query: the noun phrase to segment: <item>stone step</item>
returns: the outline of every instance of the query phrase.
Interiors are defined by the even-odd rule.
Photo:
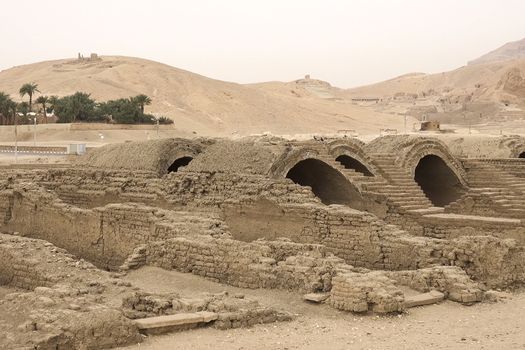
[[[328,293],[308,293],[310,294],[306,294],[303,296],[303,300],[315,303],[320,303],[324,301],[329,298],[330,294]]]
[[[359,176],[359,181],[365,183],[373,183],[385,185],[387,183],[382,180],[377,179],[379,178],[368,176],[361,176],[360,178]]]
[[[420,209],[424,209],[428,208],[432,206],[431,202],[427,201],[411,202],[407,202],[401,203],[394,201],[391,202],[402,208],[406,210]]]
[[[424,193],[420,190],[399,190],[401,191],[384,190],[378,189],[378,193],[379,192],[393,198],[400,197],[407,197],[405,196],[416,197],[425,198],[425,197]]]
[[[409,203],[429,203],[428,198],[424,197],[425,196],[409,197],[408,196],[402,197],[403,196],[398,197],[388,196],[388,198],[395,202],[399,204]]]
[[[395,168],[400,169],[395,166],[395,162],[394,160],[380,159],[375,159],[374,158],[373,163],[381,168],[386,169],[391,169],[395,167]]]
[[[411,210],[426,209],[430,208],[430,205],[400,205],[399,207],[405,210]]]
[[[401,187],[408,189],[416,189],[420,190],[421,188],[414,182],[402,181],[396,182],[398,181],[392,181],[393,186],[394,185],[398,185],[396,186]]]
[[[431,214],[436,214],[443,213],[445,212],[445,208],[439,207],[431,207],[429,208],[408,210],[408,212],[414,213],[422,215]]]
[[[396,201],[411,200],[425,200],[425,202],[428,198],[423,194],[417,193],[398,193],[400,192],[393,193],[377,191],[381,194],[392,200]]]
[[[477,181],[469,180],[468,183],[473,187],[486,187],[503,188],[509,190],[521,189],[524,186],[521,184],[517,184],[507,183],[503,186],[499,183],[495,183],[492,181]]]
[[[402,195],[411,194],[419,194],[423,191],[419,188],[406,188],[399,186],[397,186],[393,188],[378,188],[383,191],[382,192],[386,193],[395,194],[404,194]]]
[[[503,183],[507,186],[512,184],[513,185],[522,185],[522,181],[517,181],[513,179],[506,179],[499,176],[497,175],[499,174],[495,174],[491,176],[486,178],[469,177],[469,181],[472,182],[482,183],[503,184]],[[497,178],[497,183],[496,181]]]
[[[392,176],[389,174],[387,174],[389,179],[394,182],[397,183],[415,183],[415,181],[411,178],[407,176]]]
[[[418,195],[412,194],[384,194],[389,198],[393,200],[400,201],[420,201],[422,200],[427,201],[428,199],[426,196],[417,194]]]
[[[170,315],[146,318],[134,320],[134,322],[141,333],[149,335],[154,334],[161,334],[178,330],[189,329],[197,327],[202,324],[211,322],[219,318],[217,313],[201,311],[203,312],[185,313]]]
[[[494,200],[494,202],[503,204],[520,205],[525,205],[525,201],[522,199],[502,198],[504,199],[498,199]]]
[[[444,300],[444,294],[438,291],[430,291],[430,292],[412,296],[405,297],[405,307],[410,308],[414,307],[434,304],[440,302]]]
[[[520,204],[525,203],[524,199],[520,198],[517,198],[513,196],[491,196],[491,198],[493,201],[503,203],[503,202],[510,203],[515,203]]]
[[[499,194],[506,194],[515,195],[515,192],[508,189],[501,188],[487,187],[479,187],[475,186],[477,187],[471,187],[471,191],[480,193]]]
[[[440,220],[444,220],[448,222],[458,222],[462,224],[465,224],[469,222],[485,222],[494,224],[514,226],[517,227],[521,225],[521,220],[518,219],[499,216],[500,217],[494,217],[474,215],[470,215],[449,213],[444,213],[442,214],[435,214],[425,215],[425,217],[432,218]]]
[[[525,206],[508,205],[504,205],[506,204],[500,206],[505,209],[519,210],[521,211],[525,210]]]

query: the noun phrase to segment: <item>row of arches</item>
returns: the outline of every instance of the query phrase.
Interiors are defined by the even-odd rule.
[[[297,162],[288,172],[285,176],[298,185],[311,187],[313,193],[325,204],[349,204],[355,201],[355,197],[358,193],[357,189],[336,169],[321,160],[313,158],[309,158]],[[414,179],[434,206],[442,207],[459,199],[464,192],[462,183],[455,173],[441,157],[431,154],[421,158],[415,167]],[[336,158],[345,168],[354,170],[366,176],[374,176],[370,168],[358,160],[347,155],[341,155]]]
[[[311,187],[313,193],[326,205],[335,204],[349,205],[355,202],[360,192],[336,169],[321,160],[313,158],[309,158],[297,162],[285,176],[297,184]],[[414,179],[419,185],[427,197],[435,206],[442,207],[460,198],[463,192],[461,182],[452,170],[438,155],[427,155],[420,159],[415,169]],[[357,159],[347,155],[340,155],[335,159],[347,169],[352,169],[368,177],[374,176],[370,168]],[[183,156],[175,160],[168,168],[168,173],[176,172],[182,167],[187,166],[194,158],[190,156]],[[520,157],[525,156],[523,153]]]
[[[339,171],[319,159],[310,158],[297,162],[285,176],[297,184],[311,187],[314,194],[325,204],[348,204],[354,202],[357,191]],[[442,207],[459,199],[463,193],[462,183],[454,172],[443,159],[436,155],[431,154],[423,157],[417,163],[414,174],[414,179],[434,206]],[[347,169],[352,169],[359,173],[370,177],[374,176],[370,168],[357,159],[347,155],[340,155],[335,159]],[[168,173],[176,172],[182,167],[187,166],[194,158],[190,156],[183,156],[175,160],[168,168]],[[525,158],[525,152],[521,152],[519,158]]]
[[[298,185],[311,187],[314,194],[325,204],[348,204],[355,201],[358,190],[336,169],[321,160],[313,158],[308,158],[298,162],[287,172],[286,176]],[[434,206],[442,207],[459,199],[465,191],[459,178],[441,157],[433,154],[429,154],[421,158],[416,165],[414,173],[414,179]],[[336,161],[347,169],[352,169],[361,174],[370,177],[374,176],[370,166],[365,165],[362,161],[348,155],[344,154],[336,157]],[[193,160],[193,156],[183,156],[176,159],[167,169],[168,173],[177,172],[182,167],[186,166]],[[525,159],[525,151],[518,155],[520,159]]]

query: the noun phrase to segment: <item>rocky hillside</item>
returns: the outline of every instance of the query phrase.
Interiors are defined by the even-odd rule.
[[[482,123],[509,120],[525,120],[525,58],[498,62],[468,65],[449,72],[434,74],[423,74],[419,73],[409,74],[375,84],[347,90],[346,94],[351,98],[372,97],[380,98],[382,102],[373,106],[373,110],[382,113],[405,113],[417,118],[427,117],[449,123]]]
[[[467,63],[470,65],[498,62],[517,59],[521,59],[525,58],[525,37],[524,39],[517,41],[507,43],[501,47],[482,56]]]

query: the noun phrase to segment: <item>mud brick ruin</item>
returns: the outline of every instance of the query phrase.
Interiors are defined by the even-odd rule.
[[[126,272],[146,265],[195,274],[220,283],[245,288],[284,289],[318,298],[336,309],[360,313],[398,313],[415,304],[405,292],[411,290],[466,304],[483,302],[491,289],[515,289],[525,285],[525,138],[503,137],[487,140],[493,147],[464,147],[461,140],[444,141],[431,137],[390,135],[366,143],[352,138],[294,141],[268,136],[238,139],[171,139],[110,145],[89,152],[72,166],[49,168],[0,168],[0,285],[10,292],[0,304],[0,314],[11,315],[18,321],[14,326],[0,321],[8,335],[0,346],[12,349],[37,349],[102,348],[140,341],[140,333],[156,333],[149,318],[168,317],[175,328],[187,321],[223,329],[291,319],[290,313],[258,305],[257,301],[226,295],[151,295],[121,279]],[[476,149],[492,149],[491,154],[480,154]]]

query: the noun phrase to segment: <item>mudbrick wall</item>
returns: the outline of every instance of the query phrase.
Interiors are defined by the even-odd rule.
[[[6,175],[8,183],[14,184],[28,182],[35,182],[54,192],[65,202],[81,208],[92,208],[104,206],[109,203],[125,203],[134,202],[161,208],[172,209],[201,208],[198,210],[215,211],[219,213],[224,210],[227,217],[233,218],[227,223],[241,231],[251,212],[263,210],[277,222],[272,228],[250,227],[252,236],[270,238],[269,234],[275,234],[296,224],[292,215],[286,215],[287,212],[297,212],[293,205],[317,205],[320,201],[313,194],[309,188],[296,185],[287,180],[270,180],[262,175],[182,172],[169,174],[160,179],[148,172],[131,173],[123,171],[85,170],[75,168],[34,171],[17,170]],[[384,219],[388,223],[394,224],[415,235],[442,238],[459,236],[463,231],[467,236],[474,232],[478,234],[496,234],[500,237],[521,239],[520,229],[514,223],[498,225],[497,230],[489,223],[473,223],[465,222],[449,225],[443,220],[421,220],[421,216],[408,213],[399,213],[396,207],[390,206]],[[469,193],[447,210],[455,213],[471,215],[496,216],[505,209],[498,210],[498,206],[486,196],[474,193]],[[240,210],[231,210],[231,206],[241,203],[268,200],[275,204],[268,205],[260,204],[252,209],[245,206]],[[8,203],[1,203],[0,214],[10,207]],[[244,215],[242,219],[236,221],[234,216]],[[301,232],[300,236],[308,236],[308,232]],[[296,219],[302,215],[295,215]]]
[[[168,269],[174,269],[185,272],[190,272],[215,281],[245,288],[281,288],[306,292],[321,291],[329,291],[331,287],[330,281],[336,265],[344,263],[342,259],[330,256],[321,246],[297,244],[289,242],[256,242],[251,244],[229,239],[215,239],[201,236],[198,240],[189,238],[176,238],[165,241],[148,244],[145,252],[146,258],[146,264],[158,266]]]
[[[437,265],[455,265],[464,267],[471,277],[491,285],[510,286],[524,282],[524,272],[523,246],[518,245],[515,240],[504,240],[489,236],[461,237],[453,239],[439,239],[413,236],[391,225],[387,225],[371,214],[361,212],[342,206],[326,206],[318,204],[292,205],[281,205],[285,221],[295,223],[288,226],[279,226],[278,218],[270,221],[267,216],[243,215],[243,208],[250,208],[250,204],[233,206],[246,226],[259,231],[255,236],[248,230],[239,230],[240,223],[225,216],[226,223],[215,214],[203,212],[186,212],[165,210],[137,204],[113,204],[93,209],[81,209],[64,204],[52,194],[33,187],[22,187],[0,194],[2,201],[13,202],[9,217],[0,218],[5,223],[3,229],[50,241],[102,267],[117,268],[141,245],[154,244],[158,248],[159,254],[147,254],[153,257],[175,257],[172,265],[185,271],[183,253],[190,255],[186,259],[195,259],[209,248],[200,251],[200,240],[207,238],[232,237],[249,241],[265,230],[270,233],[269,239],[284,237],[301,244],[321,244],[326,251],[333,254],[354,266],[376,269],[395,270],[417,269]],[[247,243],[232,239],[218,240],[207,241],[214,249],[210,256],[222,257],[227,262],[228,256],[251,250],[254,243]],[[190,250],[175,247],[171,249],[166,241],[173,238],[196,236],[191,242],[197,245]],[[216,268],[220,262],[207,261],[201,269]],[[508,274],[500,273],[504,261]],[[161,264],[154,258],[150,258],[147,263]],[[235,260],[226,265],[226,269],[231,269]],[[161,266],[170,266],[164,259]],[[211,278],[216,271],[210,271]],[[464,247],[464,242],[471,243]]]
[[[448,239],[466,236],[492,236],[500,238],[509,238],[514,239],[521,245],[525,245],[525,227],[521,220],[516,219],[496,218],[486,221],[477,218],[467,217],[461,215],[451,216],[447,216],[444,220],[438,213],[434,216],[430,217],[423,217],[418,220],[423,228],[423,236]]]
[[[108,348],[140,341],[138,330],[132,322],[123,316],[122,312],[109,306],[112,296],[122,293],[124,287],[118,287],[120,281],[111,278],[106,272],[96,269],[92,264],[76,259],[64,250],[44,241],[0,234],[0,285],[17,288],[0,302],[0,322],[3,326],[0,341],[0,349],[97,349]]]
[[[0,286],[15,288],[0,301],[0,322],[2,326],[1,349],[41,349],[45,350],[68,349],[102,349],[140,342],[142,338],[132,319],[162,315],[204,311],[214,313],[217,319],[211,326],[222,329],[251,326],[255,324],[289,320],[293,317],[289,313],[259,304],[256,300],[237,295],[200,293],[180,296],[176,291],[165,295],[151,295],[134,286],[130,282],[121,279],[123,273],[111,273],[98,269],[90,263],[74,257],[65,250],[57,247],[46,241],[4,234],[0,234]]]
[[[213,214],[206,214],[170,211],[133,204],[113,204],[93,209],[82,209],[65,204],[54,195],[33,187],[14,190],[0,192],[0,203],[12,203],[11,208],[7,208],[0,220],[5,231],[20,232],[27,236],[44,239],[55,244],[104,268],[118,268],[136,247],[149,241],[160,240],[187,234],[221,235],[225,232],[221,221]]]
[[[393,225],[387,225],[373,215],[341,206],[303,205],[286,205],[278,206],[265,200],[252,203],[234,204],[225,211],[225,220],[234,238],[246,241],[252,241],[259,237],[274,239],[278,237],[286,237],[296,242],[323,245],[327,250],[354,266],[376,269],[391,270],[416,269],[439,265],[461,266],[466,269],[470,276],[493,285],[510,286],[525,283],[525,264],[522,260],[525,249],[517,240],[496,238],[492,233],[508,229],[502,236],[506,238],[514,230],[517,238],[521,237],[522,226],[515,222],[499,224],[499,228],[474,221],[467,226],[439,219],[426,218],[426,223],[417,223],[422,235],[426,232],[430,237],[414,236]],[[507,271],[503,276],[499,273],[502,269]]]
[[[0,285],[7,285],[12,287],[30,290],[40,286],[48,286],[52,285],[56,282],[41,265],[38,260],[35,259],[30,256],[25,256],[13,248],[15,247],[7,242],[0,241]]]
[[[426,265],[440,263],[441,256],[434,256],[426,247],[429,240],[411,236],[391,225],[387,225],[372,214],[354,210],[344,206],[302,205],[277,205],[267,200],[261,200],[254,203],[240,203],[229,206],[225,211],[225,220],[234,237],[241,240],[250,241],[261,237],[271,239],[278,237],[285,237],[297,242],[313,244],[322,244],[328,250],[352,265],[378,269],[403,269],[416,268],[420,265]]]
[[[385,221],[404,230],[412,235],[445,239],[466,236],[482,236],[489,235],[505,239],[506,238],[516,239],[521,244],[525,243],[525,225],[523,221],[519,219],[506,218],[505,214],[500,220],[496,218],[503,216],[498,213],[497,205],[490,210],[482,211],[485,204],[483,197],[479,201],[475,199],[474,210],[471,209],[474,207],[463,205],[465,201],[461,200],[455,203],[453,213],[447,211],[448,216],[444,216],[439,214],[421,215],[410,213],[401,214],[393,211],[388,213]],[[488,216],[491,220],[475,219],[470,216]]]
[[[472,303],[481,300],[483,294],[478,285],[459,267],[437,267],[407,271],[371,271],[345,264],[343,260],[330,255],[322,246],[298,244],[285,241],[259,241],[249,244],[229,239],[221,239],[205,238],[197,240],[188,238],[175,238],[167,241],[148,244],[144,252],[147,264],[193,273],[215,281],[245,288],[277,288],[305,292],[330,292],[330,304],[337,309],[355,312],[363,312],[372,311],[380,313],[399,312],[405,309],[404,294],[398,287],[404,285],[424,293],[434,288],[444,292],[447,298],[464,303]]]
[[[365,312],[370,310],[380,313],[403,311],[405,307],[404,293],[399,289],[400,285],[422,292],[427,292],[431,290],[437,290],[444,293],[447,299],[467,304],[473,303],[482,300],[483,294],[478,285],[471,280],[462,269],[455,267],[435,267],[423,269],[404,271],[394,271],[347,272],[339,273],[332,281],[333,286],[329,302],[334,308],[355,312]]]
[[[247,198],[262,196],[284,203],[296,203],[319,202],[310,189],[297,185],[286,179],[269,181],[264,175],[182,171],[169,174],[161,178],[150,172],[133,172],[90,169],[68,168],[33,172],[22,169],[5,172],[5,177],[14,183],[29,182],[34,182],[56,192],[61,199],[68,203],[84,208],[91,208],[109,203],[128,202],[140,202],[150,205],[172,208],[176,206],[205,206],[218,207],[229,201],[241,201]]]

